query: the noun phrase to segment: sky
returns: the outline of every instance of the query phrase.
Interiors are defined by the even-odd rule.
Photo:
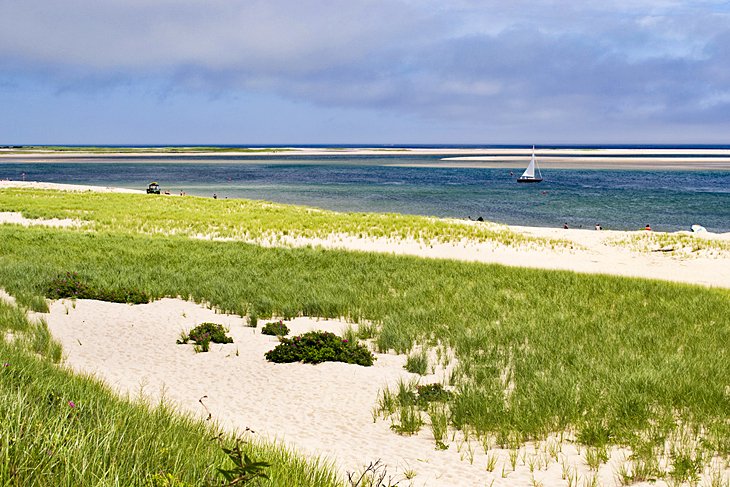
[[[630,0],[244,0],[0,0],[0,144],[293,144],[606,144],[635,143],[678,144],[730,144],[730,1]]]

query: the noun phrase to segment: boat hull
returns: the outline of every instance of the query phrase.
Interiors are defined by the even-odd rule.
[[[543,179],[541,178],[518,178],[517,181],[519,183],[538,183],[543,181]]]

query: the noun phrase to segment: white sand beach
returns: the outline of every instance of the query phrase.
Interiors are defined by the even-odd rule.
[[[0,190],[6,188],[46,189],[64,191],[87,192],[118,193],[145,193],[145,191],[132,189],[112,187],[102,186],[82,185],[29,181],[16,181],[0,180]]]

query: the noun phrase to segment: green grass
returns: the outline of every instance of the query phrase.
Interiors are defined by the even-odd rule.
[[[226,209],[244,219],[237,208],[263,203],[237,202],[214,206],[197,199],[183,209],[185,198],[113,198],[56,193],[44,196],[37,193],[5,192],[0,193],[0,208],[16,205],[33,216],[90,215],[103,230],[73,230],[0,226],[0,284],[24,304],[36,306],[49,281],[64,271],[78,272],[94,287],[111,290],[142,289],[152,297],[179,296],[207,302],[220,310],[257,317],[283,316],[344,317],[356,322],[368,320],[367,331],[381,350],[410,351],[414,344],[454,351],[458,364],[449,378],[454,394],[448,401],[450,427],[469,431],[475,438],[495,437],[498,444],[511,445],[557,432],[573,432],[580,443],[597,448],[617,444],[652,453],[679,429],[690,431],[704,458],[730,455],[729,390],[730,364],[730,291],[655,281],[387,255],[304,248],[265,248],[240,242],[206,241],[167,235],[170,226],[204,224],[217,210],[227,216]],[[415,428],[414,415],[389,394],[381,396],[382,407]],[[153,217],[149,207],[158,203],[160,219],[153,224],[164,232],[140,231],[131,223]],[[308,209],[273,205],[283,221],[294,220]],[[340,216],[328,214],[321,224],[333,226]],[[690,455],[677,459],[679,474]],[[171,217],[171,206],[181,213]]]
[[[235,239],[255,242],[279,240],[291,237],[320,238],[343,235],[403,239],[412,238],[429,244],[433,242],[490,241],[506,245],[531,245],[541,247],[570,247],[569,243],[558,240],[526,237],[499,226],[487,223],[471,225],[439,219],[408,215],[364,213],[342,213],[299,206],[240,199],[223,200],[195,197],[162,197],[149,195],[82,193],[21,189],[0,190],[0,211],[18,211],[28,218],[71,218],[87,223],[83,228],[103,232],[111,231],[115,232],[174,235],[223,239]]]
[[[673,425],[676,418],[708,425],[707,440],[723,451],[730,451],[730,437],[724,419],[730,403],[725,387],[730,370],[730,360],[724,344],[730,343],[730,292],[661,282],[382,255],[311,249],[270,249],[234,242],[208,242],[180,238],[81,233],[71,231],[0,226],[0,284],[22,300],[42,292],[47,282],[64,270],[80,272],[95,287],[111,289],[130,287],[145,290],[151,296],[180,296],[210,303],[215,307],[242,315],[346,317],[354,321],[366,318],[379,324],[380,347],[407,350],[414,343],[441,343],[453,348],[460,363],[452,375],[458,392],[450,408],[456,426],[470,425],[478,432],[507,430],[520,432],[527,438],[572,427],[586,432],[583,439],[590,444],[603,436],[614,441],[630,441],[637,431]],[[505,391],[509,380],[516,384],[508,395]]]
[[[110,389],[90,377],[76,375],[53,364],[60,358],[58,345],[48,346],[48,333],[44,323],[33,324],[26,319],[24,311],[0,302],[0,484],[6,486],[178,486],[221,485],[216,469],[233,467],[220,447],[231,447],[236,440],[229,434],[222,434],[216,427],[180,413],[163,403],[150,405],[117,397]],[[276,486],[338,486],[342,484],[330,466],[315,460],[307,461],[286,448],[249,438],[243,445],[245,452],[254,459],[273,464],[266,470],[271,480],[262,484]],[[14,338],[9,341],[3,338],[11,330]]]

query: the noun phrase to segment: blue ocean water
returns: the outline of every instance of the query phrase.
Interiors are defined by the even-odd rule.
[[[498,169],[411,167],[394,164],[432,163],[444,156],[354,156],[346,155],[320,156],[298,156],[276,155],[269,158],[239,157],[221,155],[179,159],[131,156],[79,161],[0,163],[0,179],[28,180],[144,189],[150,181],[159,181],[162,187],[173,193],[185,192],[192,195],[258,199],[311,206],[342,211],[390,212],[459,218],[476,217],[509,224],[556,227],[566,222],[572,228],[592,228],[598,222],[606,229],[641,229],[647,224],[660,231],[688,230],[692,224],[700,224],[714,232],[730,232],[730,171],[675,171],[543,169],[544,182],[537,184],[517,184],[514,179],[524,168],[518,165]]]

